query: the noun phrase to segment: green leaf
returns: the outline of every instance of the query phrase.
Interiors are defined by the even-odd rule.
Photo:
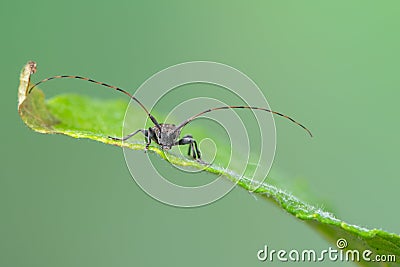
[[[92,99],[77,95],[68,95],[58,96],[46,101],[43,92],[36,88],[29,94],[28,92],[30,75],[36,71],[34,62],[29,62],[22,70],[18,95],[18,109],[21,119],[33,130],[41,133],[52,134],[61,134],[77,138],[86,138],[117,146],[123,146],[136,150],[144,150],[145,146],[143,143],[123,143],[109,139],[108,136],[120,136],[122,132],[122,123],[127,105],[127,101],[115,100],[109,101]],[[364,266],[382,266],[382,262],[364,261],[362,257],[362,252],[369,249],[372,253],[369,258],[374,259],[376,255],[393,255],[396,261],[400,261],[400,235],[386,232],[379,229],[368,229],[347,223],[337,218],[332,214],[321,209],[305,203],[286,191],[266,183],[260,184],[253,183],[245,177],[240,176],[232,171],[212,165],[205,168],[202,163],[168,153],[168,159],[171,163],[182,166],[188,166],[223,176],[239,185],[246,190],[253,191],[256,195],[273,202],[288,213],[304,221],[330,241],[333,249],[338,249],[336,243],[338,239],[345,239],[348,245],[346,249],[352,250],[357,249],[360,253],[360,264]],[[153,146],[148,149],[166,160],[165,152]],[[395,266],[396,262],[386,262],[383,266]]]

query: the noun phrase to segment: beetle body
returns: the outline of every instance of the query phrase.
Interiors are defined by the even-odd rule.
[[[176,145],[176,141],[177,142],[180,135],[180,129],[176,131],[176,126],[175,124],[171,124],[161,123],[160,126],[161,130],[156,126],[151,127],[148,131],[152,140],[162,147],[162,149],[167,150],[171,149],[172,146]]]

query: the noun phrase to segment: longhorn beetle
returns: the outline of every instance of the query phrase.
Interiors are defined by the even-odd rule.
[[[288,116],[281,113],[264,108],[249,106],[225,106],[210,108],[190,117],[182,122],[177,127],[175,124],[163,123],[159,123],[156,119],[138,99],[126,91],[118,87],[114,86],[88,78],[79,76],[61,75],[57,75],[42,80],[33,85],[29,90],[29,93],[37,86],[42,83],[55,79],[64,78],[78,79],[101,85],[121,92],[125,94],[140,105],[152,122],[153,122],[154,126],[147,129],[139,129],[128,135],[121,138],[108,136],[108,138],[118,141],[125,141],[140,132],[145,136],[146,145],[144,150],[146,151],[151,143],[152,140],[160,146],[162,150],[169,150],[172,146],[183,145],[189,145],[188,150],[188,156],[192,153],[193,159],[201,159],[201,154],[196,141],[191,135],[186,135],[179,139],[182,128],[198,117],[206,113],[218,110],[231,109],[243,109],[260,110],[272,113],[288,119],[308,132],[308,134],[312,137],[311,131],[303,125]]]

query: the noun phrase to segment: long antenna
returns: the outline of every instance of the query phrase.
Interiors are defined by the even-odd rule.
[[[33,85],[29,90],[28,93],[31,93],[32,90],[40,84],[51,80],[56,79],[65,78],[78,79],[86,81],[100,85],[119,91],[127,95],[132,99],[138,103],[141,107],[147,114],[151,120],[157,127],[161,132],[161,127],[157,120],[150,113],[144,105],[135,97],[129,93],[125,90],[118,87],[114,86],[88,78],[79,76],[65,75],[57,75],[42,80]]]
[[[255,107],[249,106],[221,106],[223,107],[218,107],[209,109],[192,116],[184,121],[179,125],[176,127],[175,131],[179,130],[198,117],[206,113],[218,110],[229,109],[245,109],[260,110],[272,113],[288,119],[302,128],[306,131],[307,131],[310,136],[313,137],[313,136],[310,130],[303,125],[296,121],[290,117],[281,113],[264,108]]]

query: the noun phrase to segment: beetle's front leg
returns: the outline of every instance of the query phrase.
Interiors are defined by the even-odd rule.
[[[151,129],[153,128],[148,128],[150,129],[146,130],[145,139],[146,137],[145,141],[146,139],[145,153],[146,153],[151,143],[151,140],[155,138],[155,132]]]
[[[146,136],[148,131],[146,130],[140,129],[126,136],[121,138],[108,136],[108,138],[109,138],[116,141],[125,141],[140,132],[144,135]]]
[[[114,137],[108,136],[108,138],[109,138],[116,141],[125,141],[132,137],[138,133],[141,132],[145,137],[146,144],[145,148],[145,152],[147,151],[151,143],[151,140],[155,138],[155,134],[153,130],[150,127],[148,130],[140,129],[128,135],[121,138]]]
[[[197,143],[193,138],[191,135],[185,135],[185,136],[174,144],[175,145],[189,145],[188,152],[189,157],[192,151],[193,153],[193,158],[196,159],[196,158],[200,160],[201,158],[201,154],[199,149],[198,148]]]

